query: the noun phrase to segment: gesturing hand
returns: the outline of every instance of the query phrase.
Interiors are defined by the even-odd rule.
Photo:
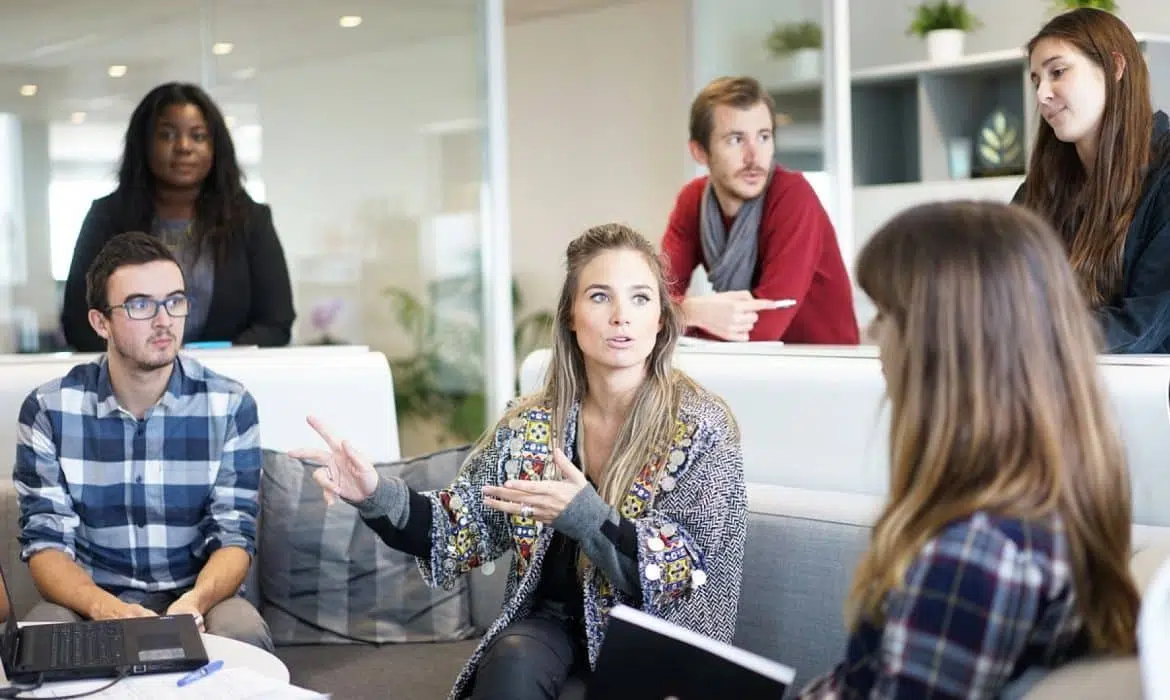
[[[514,479],[508,480],[501,486],[487,486],[483,488],[484,504],[498,511],[535,518],[539,522],[547,524],[556,519],[579,492],[588,485],[585,475],[557,448],[553,454],[554,463],[562,475],[560,480],[531,481]]]
[[[378,482],[378,474],[369,461],[363,457],[346,441],[338,442],[325,428],[319,419],[309,415],[307,422],[321,437],[329,448],[329,452],[316,449],[302,449],[290,451],[289,455],[295,458],[322,465],[313,474],[314,481],[322,488],[327,503],[332,504],[337,496],[355,502],[368,498],[376,489]]]

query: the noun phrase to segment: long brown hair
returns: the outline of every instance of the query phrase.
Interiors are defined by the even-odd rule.
[[[1148,69],[1136,40],[1127,26],[1111,12],[1082,7],[1053,17],[1026,46],[1029,59],[1040,40],[1053,39],[1067,43],[1105,72],[1105,101],[1092,172],[1087,174],[1079,159],[1074,144],[1059,141],[1047,121],[1040,119],[1021,203],[1042,215],[1060,234],[1086,300],[1094,308],[1111,302],[1121,290],[1123,264],[1122,258],[1127,232],[1142,196],[1147,171],[1152,155],[1153,114]],[[1116,53],[1125,61],[1121,78],[1116,80]]]
[[[626,225],[611,222],[588,229],[567,245],[566,274],[555,314],[551,359],[543,389],[522,399],[505,416],[505,420],[534,406],[549,406],[555,445],[563,439],[563,428],[576,402],[584,398],[587,387],[584,357],[572,329],[572,314],[582,271],[586,265],[603,252],[617,250],[631,250],[641,255],[654,276],[661,309],[660,328],[648,359],[646,377],[636,394],[629,413],[618,434],[610,460],[598,484],[598,492],[607,503],[618,508],[641,470],[654,455],[663,455],[674,433],[680,398],[686,391],[703,391],[686,374],[672,368],[672,358],[682,330],[681,314],[669,293],[660,257],[645,238]],[[665,467],[665,460],[659,459],[659,472]]]
[[[898,215],[877,232],[858,255],[857,282],[884,316],[894,340],[882,352],[891,409],[889,499],[872,532],[871,548],[859,565],[850,596],[849,620],[880,619],[884,595],[901,585],[907,568],[925,543],[950,522],[983,511],[1014,518],[1037,519],[1058,516],[1067,535],[1077,604],[1095,650],[1133,652],[1139,598],[1128,568],[1131,540],[1131,491],[1123,447],[1099,377],[1096,354],[1102,340],[1056,235],[1038,216],[1022,208],[986,202],[948,202],[919,206]]]

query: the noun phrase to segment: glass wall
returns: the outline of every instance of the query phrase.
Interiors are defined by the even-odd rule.
[[[81,223],[93,199],[113,190],[127,120],[138,101],[156,84],[173,80],[196,82],[206,88],[225,113],[251,196],[270,205],[291,275],[297,316],[293,344],[364,343],[393,358],[405,455],[474,436],[483,428],[486,405],[494,413],[511,388],[510,330],[509,310],[493,308],[509,291],[492,289],[484,280],[506,280],[507,255],[484,256],[485,243],[508,239],[492,227],[507,224],[505,180],[491,155],[504,143],[491,132],[503,117],[492,91],[502,89],[502,60],[489,75],[489,57],[501,51],[502,2],[495,0],[324,3],[311,0],[120,1],[103,3],[19,3],[20,9],[6,9],[3,36],[9,57],[0,86],[0,251],[0,352],[62,350],[58,326],[60,292]]]

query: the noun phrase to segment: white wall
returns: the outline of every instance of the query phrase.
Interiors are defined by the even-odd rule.
[[[509,142],[513,269],[528,299],[552,309],[561,283],[565,245],[588,226],[610,221],[625,221],[657,245],[676,196],[688,176],[687,123],[690,98],[690,55],[688,41],[689,3],[678,0],[648,0],[638,3],[511,26],[507,34],[509,114]]]
[[[924,41],[905,34],[912,17],[911,9],[919,3],[906,0],[898,2],[867,0],[850,0],[851,46],[854,69],[926,59]],[[983,23],[983,28],[968,35],[965,50],[970,53],[1022,47],[1051,16],[1049,0],[966,0],[966,5]],[[1170,34],[1170,13],[1165,0],[1120,0],[1118,14],[1135,33]]]

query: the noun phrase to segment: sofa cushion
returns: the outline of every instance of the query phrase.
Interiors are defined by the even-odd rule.
[[[281,452],[264,450],[261,495],[260,571],[263,614],[276,644],[421,642],[462,640],[473,635],[467,582],[461,581],[450,591],[428,588],[418,571],[413,557],[386,547],[372,530],[365,526],[353,507],[341,501],[327,508],[320,489],[311,478],[314,467]],[[399,462],[374,465],[381,474],[400,476],[416,491],[443,487],[452,480],[468,451],[465,446]]]

